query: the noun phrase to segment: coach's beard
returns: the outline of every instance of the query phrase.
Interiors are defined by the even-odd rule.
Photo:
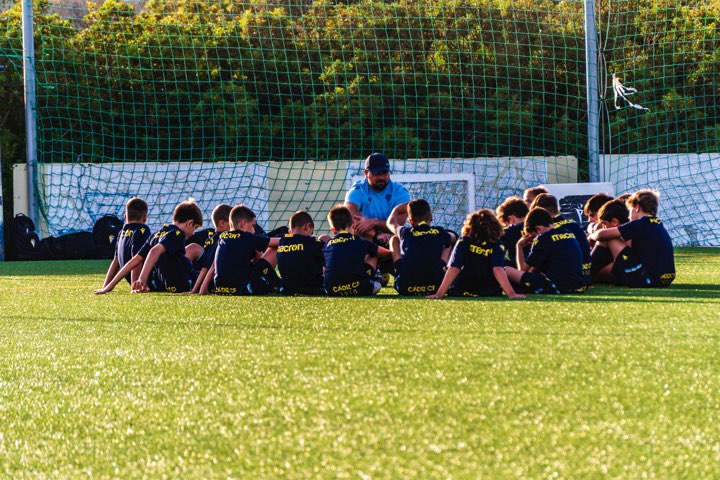
[[[369,185],[376,191],[380,191],[384,190],[387,185],[387,182],[383,180],[378,180]]]

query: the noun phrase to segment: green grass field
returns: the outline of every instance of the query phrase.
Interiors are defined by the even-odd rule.
[[[188,297],[165,294],[131,295],[126,287],[99,298],[90,293],[102,283],[106,262],[0,263],[0,478],[351,478],[567,478],[607,476],[625,478],[716,478],[720,457],[720,250],[698,249],[677,252],[679,278],[671,288],[650,292],[596,286],[585,295],[508,301],[504,299],[429,301],[397,298],[389,288],[373,299]]]

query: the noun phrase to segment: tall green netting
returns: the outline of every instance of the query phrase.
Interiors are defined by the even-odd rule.
[[[99,215],[121,212],[126,199],[137,194],[149,200],[153,225],[168,221],[175,203],[192,196],[208,214],[217,203],[247,203],[268,228],[284,223],[293,210],[308,209],[321,226],[328,208],[342,200],[352,180],[362,175],[364,157],[379,150],[392,159],[393,176],[433,203],[438,221],[456,229],[470,208],[491,207],[529,185],[588,181],[598,171],[620,191],[647,186],[658,188],[672,205],[692,195],[714,171],[706,166],[717,163],[718,138],[717,113],[717,8],[697,2],[683,6],[661,0],[598,3],[604,103],[600,165],[589,165],[583,1],[527,0],[375,0],[347,1],[311,0],[261,1],[195,0],[107,1],[94,5],[67,0],[35,2],[38,136],[37,199],[44,230],[53,234],[88,228]],[[11,72],[20,83],[21,61],[20,8],[16,4],[1,15],[0,53],[13,67]],[[664,212],[677,242],[718,244],[718,235],[689,222],[692,214]],[[612,103],[612,72],[631,95]],[[693,155],[700,170],[674,176],[675,169]],[[633,108],[626,99],[651,110]]]
[[[661,213],[677,245],[720,245],[718,202],[720,198],[720,53],[720,4],[717,0],[705,1],[646,0],[642,1],[602,0],[598,18],[606,77],[606,112],[602,167],[608,180],[614,183],[619,193],[649,187],[661,192]]]
[[[521,191],[525,185],[554,181],[574,181],[585,176],[585,149],[582,11],[580,2],[528,1],[378,1],[342,2],[298,0],[283,2],[192,0],[125,2],[110,0],[97,7],[68,2],[36,2],[36,37],[38,154],[37,185],[41,216],[50,234],[88,227],[99,214],[121,212],[122,204],[132,195],[144,196],[152,206],[151,223],[166,221],[177,201],[193,196],[208,213],[216,203],[247,203],[269,227],[285,221],[290,213],[300,208],[312,210],[319,222],[331,206],[341,200],[354,175],[362,175],[362,159],[375,150],[392,157],[393,175],[405,175],[409,188],[431,198],[444,222],[457,229],[469,205],[494,207],[502,197]],[[20,7],[3,13],[4,35],[1,53],[20,68]]]

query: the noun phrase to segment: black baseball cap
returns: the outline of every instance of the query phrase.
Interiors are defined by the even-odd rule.
[[[391,171],[390,170],[390,165],[389,161],[385,155],[381,153],[373,153],[368,156],[365,162],[365,169],[370,171],[372,174],[377,175]]]

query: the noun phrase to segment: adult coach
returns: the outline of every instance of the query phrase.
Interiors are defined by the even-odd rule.
[[[401,184],[390,181],[390,162],[383,153],[373,153],[365,160],[364,179],[355,183],[346,194],[344,205],[353,213],[355,233],[380,245],[387,246],[392,235],[387,226],[387,219],[394,208],[399,205],[410,201],[410,194]],[[401,224],[405,221],[406,213],[402,218],[398,218]]]

